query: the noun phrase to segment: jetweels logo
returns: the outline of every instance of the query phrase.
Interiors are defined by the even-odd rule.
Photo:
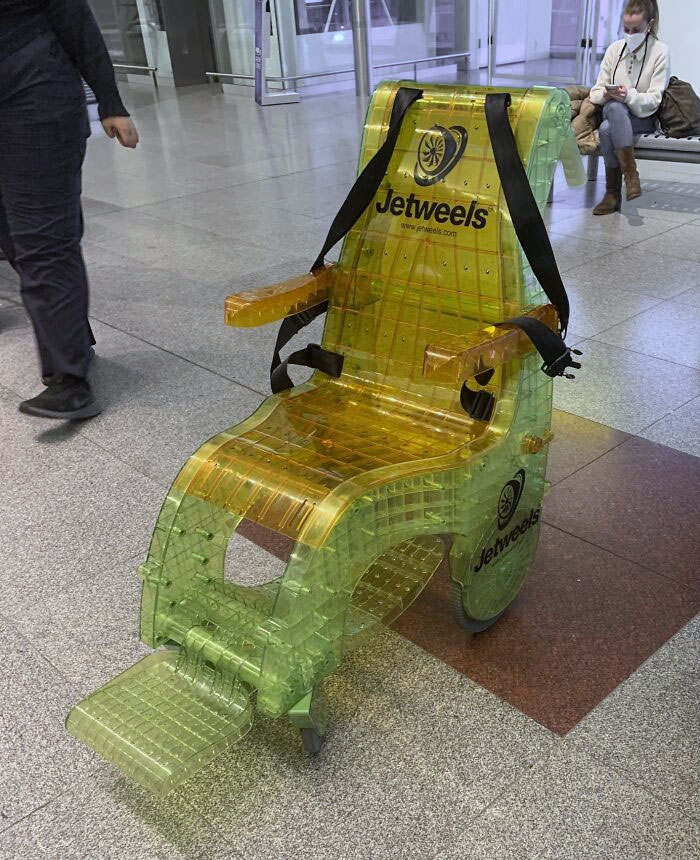
[[[405,197],[397,193],[390,187],[384,200],[376,203],[376,209],[380,214],[389,213],[394,216],[425,221],[434,221],[438,223],[482,229],[486,226],[488,213],[487,208],[477,208],[477,200],[473,199],[468,207],[461,205],[451,206],[447,203],[425,200],[412,193]],[[468,138],[467,130],[460,126],[451,126],[449,129],[436,124],[422,136],[418,148],[417,160],[414,170],[414,180],[420,187],[427,187],[435,184],[446,176],[457,165],[465,150]]]
[[[474,572],[479,572],[482,568],[487,566],[503,552],[514,544],[530,529],[539,521],[541,510],[532,508],[526,516],[513,528],[503,535],[497,538],[492,546],[483,548],[478,564],[474,568]],[[525,471],[521,468],[512,479],[506,483],[501,492],[498,504],[498,530],[503,531],[508,527],[514,516],[523,493],[525,482]]]

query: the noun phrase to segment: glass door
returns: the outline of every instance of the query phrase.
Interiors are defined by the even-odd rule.
[[[217,66],[215,71],[228,75],[233,75],[233,84],[253,86],[255,53],[255,0],[209,0],[213,40]],[[280,44],[277,11],[277,4],[271,3],[272,17],[271,51],[266,70],[268,75],[277,76],[281,74]]]
[[[589,80],[595,55],[601,0],[529,0],[516,4],[506,0],[489,0],[492,8],[491,73],[493,80],[514,80],[525,85],[535,83],[558,84],[582,84]]]
[[[374,66],[382,66],[374,73],[375,81],[392,75],[412,77],[413,69],[408,66],[391,67],[391,63],[436,57],[436,67],[441,56],[467,50],[468,32],[468,4],[462,0],[370,0],[372,27],[372,49]],[[315,72],[345,72],[344,78],[352,79],[352,74],[346,72],[354,66],[350,0],[286,0],[293,5],[293,25],[296,35],[294,50],[285,54],[297,74],[309,74]],[[285,5],[284,0],[278,0],[281,11]],[[423,64],[420,69],[429,68],[429,64]]]
[[[138,4],[135,0],[90,0],[90,6],[101,30],[111,58],[114,63],[141,66],[147,65],[147,59]]]

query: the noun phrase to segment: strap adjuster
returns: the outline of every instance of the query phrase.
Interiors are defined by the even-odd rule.
[[[541,368],[544,373],[553,378],[560,376],[570,379],[574,379],[575,375],[570,373],[566,373],[565,370],[570,367],[576,369],[581,369],[581,363],[571,359],[572,354],[578,356],[583,355],[581,351],[567,347],[563,353],[551,362],[544,362]]]

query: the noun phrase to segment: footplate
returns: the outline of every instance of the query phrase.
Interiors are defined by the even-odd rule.
[[[388,625],[398,617],[418,596],[439,566],[444,554],[444,547],[440,536],[425,535],[404,541],[381,555],[367,570],[355,588],[347,615],[344,632],[346,636],[356,636],[378,623]]]
[[[175,651],[160,651],[148,656],[78,704],[69,714],[66,724],[67,730],[117,766],[130,777],[152,791],[163,796],[245,735],[252,725],[252,706],[249,700],[250,688],[237,680],[229,681],[228,688],[222,690],[218,674],[203,667],[194,681],[187,671],[187,662]]]

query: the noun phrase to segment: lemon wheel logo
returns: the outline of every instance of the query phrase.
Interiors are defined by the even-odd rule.
[[[523,492],[525,481],[525,472],[521,468],[512,479],[506,483],[501,492],[498,503],[498,526],[501,531],[508,525],[516,511]]]
[[[414,178],[417,184],[424,187],[432,185],[444,178],[456,165],[464,152],[468,138],[467,130],[460,126],[452,126],[448,128],[439,125],[435,125],[422,136],[418,148],[418,157],[414,172]]]

